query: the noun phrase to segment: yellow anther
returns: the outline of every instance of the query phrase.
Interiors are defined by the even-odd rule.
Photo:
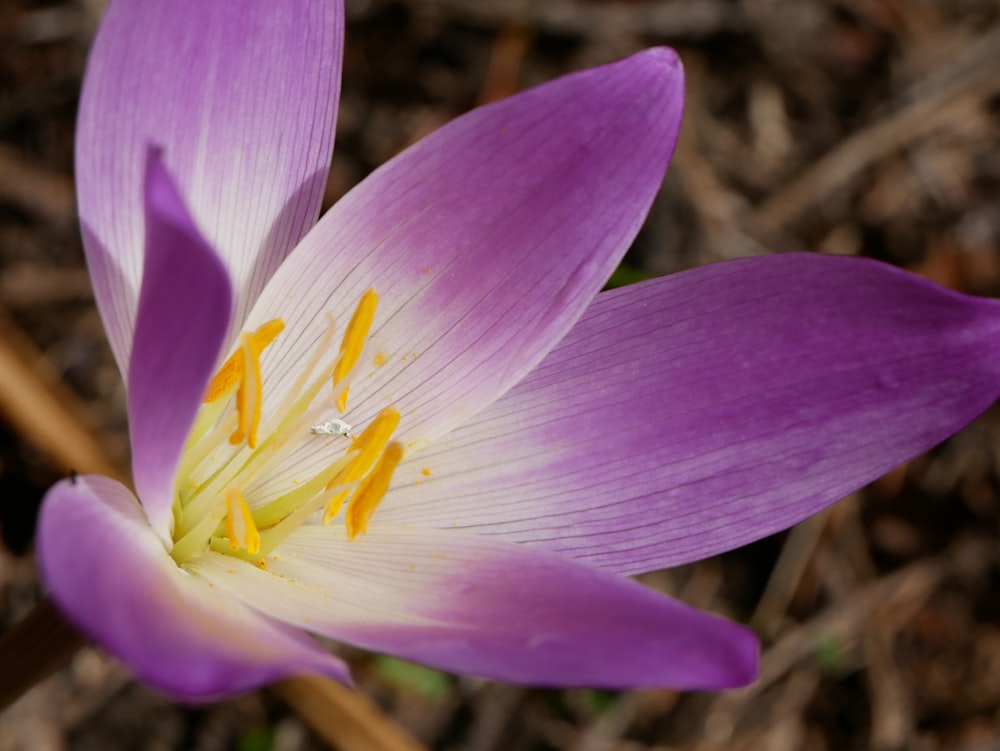
[[[232,390],[243,377],[243,364],[241,354],[238,350],[231,356],[226,361],[210,382],[203,400],[206,404],[215,401]],[[251,335],[253,344],[258,355],[271,343],[284,328],[285,324],[283,320],[279,318],[266,322]]]
[[[330,489],[336,486],[355,481],[364,475],[371,467],[382,453],[398,425],[400,417],[399,412],[393,407],[388,407],[378,414],[365,430],[360,434],[349,450],[356,455],[354,459],[329,482],[326,489]]]
[[[335,405],[339,412],[343,415],[346,411],[349,391],[349,386],[345,386],[336,398]]]
[[[324,512],[322,520],[324,525],[328,525],[339,513],[350,491],[340,491],[332,496],[330,500],[325,505]]]
[[[230,437],[230,443],[236,445],[245,440],[251,449],[256,448],[258,428],[261,416],[262,398],[262,388],[259,353],[254,344],[252,335],[243,334],[241,338],[241,347],[239,353],[241,355],[243,372],[237,393],[236,406],[239,418],[238,427]]]
[[[226,528],[226,533],[231,548],[235,553],[242,547],[246,549],[249,554],[257,554],[260,549],[260,536],[249,507],[240,489],[236,486],[231,486],[226,492],[225,498],[227,511],[225,522]]]
[[[340,348],[339,359],[334,369],[333,380],[334,386],[338,385],[347,375],[357,362],[360,356],[374,319],[375,312],[379,299],[377,293],[373,289],[369,289],[363,294],[353,315],[347,326]]]
[[[345,412],[350,391],[371,333],[379,298],[371,288],[361,295],[337,351],[331,351],[336,330],[331,319],[325,336],[318,341],[312,358],[273,404],[269,398],[267,417],[262,416],[263,398],[262,353],[286,327],[281,318],[269,321],[253,332],[242,333],[235,350],[206,387],[204,403],[185,450],[175,503],[175,543],[170,554],[180,565],[204,553],[206,539],[209,550],[265,567],[273,553],[298,527],[322,509],[325,524],[345,510],[346,533],[351,540],[368,531],[370,521],[390,486],[395,471],[407,450],[405,443],[393,439],[401,419],[398,409],[388,406],[357,433],[340,419],[313,426],[318,414],[331,410],[330,398],[341,413]],[[322,444],[336,450],[321,469],[282,478],[288,487],[277,487],[276,497],[251,492],[245,496],[242,488],[256,488],[258,476],[280,478],[282,464],[309,440],[308,435],[339,436]],[[378,352],[370,362],[376,366],[387,363],[387,354]]]
[[[399,442],[393,442],[388,445],[371,473],[356,490],[347,511],[346,523],[348,539],[353,540],[360,534],[367,532],[369,522],[388,489],[393,474],[403,455],[403,447]]]
[[[350,484],[362,479],[386,449],[388,443],[399,422],[400,416],[398,411],[391,406],[382,411],[360,435],[349,450],[353,457],[348,465],[338,472],[326,486],[326,490]],[[324,524],[328,524],[337,514],[350,491],[338,491],[326,504],[323,519]]]

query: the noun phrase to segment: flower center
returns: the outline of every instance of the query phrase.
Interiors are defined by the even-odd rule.
[[[322,522],[327,525],[346,507],[344,518],[349,540],[365,532],[404,453],[401,444],[391,440],[399,424],[399,413],[393,406],[383,410],[360,432],[339,418],[327,419],[334,410],[343,417],[347,409],[350,385],[365,348],[379,299],[373,289],[363,294],[345,330],[337,353],[331,351],[336,326],[328,315],[328,327],[310,359],[304,363],[293,385],[277,405],[265,404],[260,356],[286,327],[281,319],[270,320],[251,333],[242,333],[238,347],[211,380],[182,457],[173,509],[173,558],[180,563],[203,554],[209,549],[258,563],[300,525],[322,510]],[[301,478],[281,481],[280,465],[305,449],[311,455],[319,439],[332,452]]]

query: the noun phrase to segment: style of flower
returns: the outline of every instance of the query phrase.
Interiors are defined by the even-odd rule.
[[[215,699],[305,671],[349,681],[348,668],[309,636],[309,632],[458,672],[539,685],[718,689],[747,683],[756,673],[757,641],[749,630],[656,593],[625,576],[699,559],[785,529],[958,430],[995,399],[1000,381],[1000,313],[995,302],[964,297],[875,262],[792,254],[726,263],[597,294],[630,245],[658,189],[677,136],[682,107],[683,72],[675,52],[655,49],[539,87],[465,115],[396,157],[355,188],[316,223],[331,154],[340,72],[343,12],[335,0],[113,0],[98,34],[87,71],[77,132],[79,203],[87,257],[101,314],[127,388],[135,493],[112,479],[84,475],[56,484],[44,500],[39,527],[40,566],[56,602],[77,626],[156,688],[187,700]]]

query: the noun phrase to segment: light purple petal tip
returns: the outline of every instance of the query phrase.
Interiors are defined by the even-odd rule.
[[[165,540],[169,538],[176,469],[184,445],[224,341],[231,316],[232,292],[227,270],[194,225],[175,186],[156,151],[150,149],[145,187],[146,207],[146,256],[128,378],[128,409],[135,485],[154,529]]]
[[[124,375],[127,366],[142,266],[143,217],[142,190],[147,143],[160,145],[197,222],[229,268],[236,285],[235,328],[268,278],[317,218],[328,171],[339,92],[343,28],[341,0],[171,0],[167,2],[112,2],[105,14],[89,58],[80,106],[76,145],[76,170],[80,211],[90,272],[111,345]]]
[[[41,572],[59,608],[85,633],[127,664],[141,680],[176,698],[189,701],[208,701],[251,690],[289,676],[304,673],[322,674],[344,682],[351,680],[346,666],[306,636],[254,612],[209,583],[176,567],[150,528],[134,496],[120,484],[100,476],[81,476],[57,484],[46,495],[40,514],[38,543]]]
[[[357,541],[349,542],[330,528],[311,526],[300,528],[267,563],[267,573],[247,564],[235,570],[216,559],[197,564],[197,571],[255,607],[268,606],[285,621],[320,634],[451,671],[534,685],[621,688],[660,686],[695,689],[718,689],[744,685],[756,678],[758,649],[756,637],[743,627],[686,606],[641,585],[547,553],[496,541],[437,531],[393,529],[381,525]]]
[[[683,563],[733,548],[790,526],[945,439],[987,408],[1000,392],[1000,303],[956,294],[909,274],[872,261],[791,254],[717,264],[600,296],[579,324],[534,372],[491,407],[401,468],[378,517],[380,523],[457,528],[550,550],[623,573],[635,573]]]
[[[607,278],[632,241],[660,185],[676,139],[683,99],[683,71],[674,52],[658,48],[607,66],[572,75],[467,114],[428,137],[378,170],[334,207],[275,275],[251,316],[250,327],[281,315],[290,333],[264,353],[265,385],[275,394],[298,376],[294,365],[310,353],[325,330],[327,311],[343,326],[365,289],[372,287],[381,295],[368,354],[352,387],[347,422],[362,425],[384,407],[387,394],[405,417],[399,429],[404,440],[437,436],[488,403],[523,376],[570,327]]]

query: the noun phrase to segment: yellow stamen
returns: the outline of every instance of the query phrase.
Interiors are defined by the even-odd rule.
[[[388,489],[393,474],[403,455],[403,447],[399,442],[393,442],[387,446],[380,460],[371,473],[358,488],[351,500],[348,508],[346,522],[348,539],[353,540],[360,534],[367,532],[369,522]]]
[[[341,471],[351,460],[351,456],[340,456],[326,468],[310,479],[297,485],[286,493],[262,507],[255,510],[254,515],[255,522],[263,534],[269,529],[284,521],[287,517],[305,505],[312,499],[320,497],[324,492],[325,487],[335,475]],[[310,514],[323,505],[317,503]]]
[[[347,327],[340,348],[340,358],[334,370],[333,381],[334,386],[338,385],[347,375],[357,362],[360,356],[372,324],[379,297],[373,289],[369,289],[363,294],[355,311]]]
[[[219,467],[208,476],[201,479],[201,484],[185,497],[185,521],[179,532],[184,535],[211,510],[216,499],[223,495],[226,487],[236,481],[237,474],[240,484],[245,487],[261,472],[268,472],[290,454],[299,444],[299,440],[319,415],[309,413],[310,405],[331,376],[335,362],[328,364],[311,385],[306,385],[333,337],[333,322],[331,317],[330,327],[320,341],[316,351],[284,400],[272,413],[281,417],[278,421],[271,420],[265,427],[267,435],[261,448],[245,449],[237,454],[232,466]],[[229,434],[237,424],[239,416],[234,410],[218,427],[220,437]],[[209,442],[212,433],[202,441],[206,449],[199,464],[208,459],[213,446]],[[321,491],[331,476],[327,476],[319,487]]]
[[[213,402],[231,391],[243,377],[243,363],[241,354],[238,350],[226,361],[209,383],[203,401],[207,403]],[[251,336],[255,350],[259,353],[269,346],[285,326],[284,321],[279,318],[264,323]]]
[[[326,486],[327,491],[357,482],[365,475],[383,453],[390,438],[398,425],[400,417],[398,410],[389,406],[379,414],[357,439],[349,451],[354,456],[349,464],[337,473]],[[327,524],[337,515],[350,490],[337,491],[326,504],[322,523]]]
[[[259,553],[260,546],[260,536],[247,503],[240,489],[236,486],[231,486],[226,493],[226,501],[227,513],[225,521],[226,525],[226,534],[233,552],[238,551],[242,546],[251,554]]]
[[[229,439],[231,444],[237,445],[245,439],[252,450],[257,445],[257,432],[261,418],[262,388],[259,356],[260,352],[254,346],[252,335],[243,334],[241,338],[241,349],[243,376],[238,387],[236,404],[239,420],[238,426]]]
[[[346,490],[337,493],[332,496],[330,500],[326,503],[322,520],[324,525],[328,525],[339,513],[350,491]]]
[[[327,489],[331,489],[337,485],[353,481],[364,475],[382,453],[401,419],[398,410],[393,407],[387,407],[379,413],[369,426],[358,437],[351,448],[351,452],[355,453],[355,457],[350,464],[327,485]],[[343,479],[348,473],[356,475],[353,479]]]
[[[358,435],[344,422],[338,436],[319,445],[310,436],[325,433],[317,428],[317,420],[329,418],[331,407],[346,414],[349,393],[366,351],[380,297],[370,288],[363,293],[342,335],[339,350],[330,350],[336,330],[331,317],[325,334],[317,342],[313,355],[277,400],[268,399],[268,415],[263,415],[262,353],[286,327],[281,318],[267,322],[255,331],[241,334],[235,350],[207,386],[203,405],[185,447],[182,476],[176,487],[172,557],[181,565],[211,550],[259,565],[300,526],[320,511],[327,523],[345,509],[346,533],[351,540],[368,531],[369,523],[385,495],[406,448],[393,438],[402,417],[396,407],[386,407]],[[326,447],[334,452],[319,469],[314,466],[305,474],[284,464],[300,448],[309,452]],[[373,360],[374,365],[387,364],[385,353]]]
[[[345,386],[336,399],[335,406],[342,415],[346,412],[349,389],[349,386]]]

